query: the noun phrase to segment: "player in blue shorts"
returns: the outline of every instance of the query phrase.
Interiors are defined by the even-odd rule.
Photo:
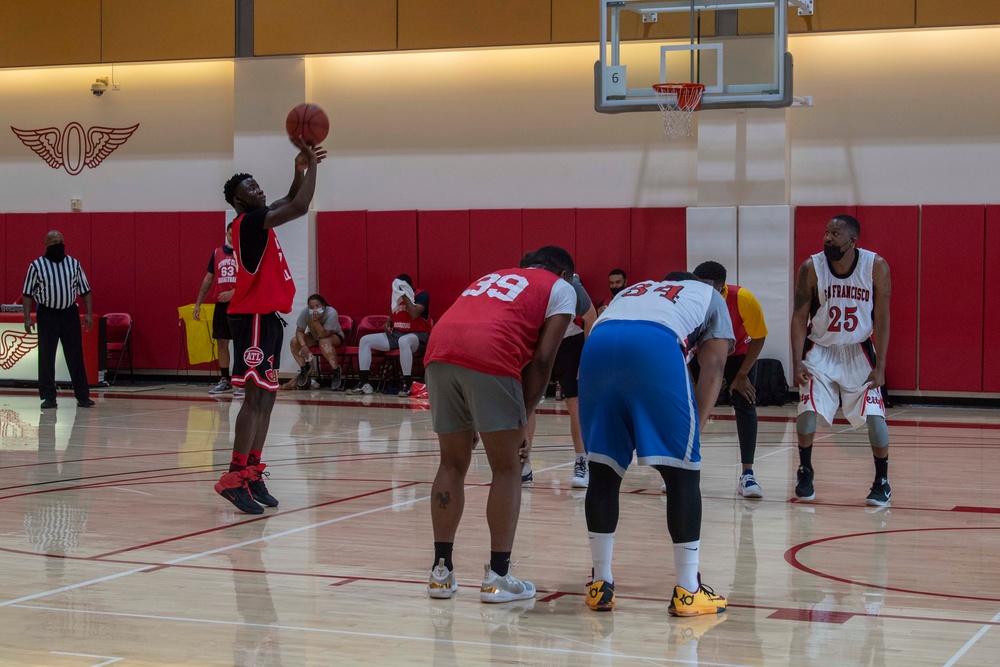
[[[728,601],[702,584],[698,573],[701,518],[699,431],[705,424],[718,395],[727,358],[734,345],[734,334],[726,304],[719,293],[690,274],[676,271],[661,282],[638,282],[618,294],[597,320],[583,350],[579,380],[581,428],[589,459],[590,477],[585,506],[594,569],[586,604],[596,611],[611,611],[615,603],[611,560],[619,513],[619,493],[623,477],[635,451],[639,463],[656,467],[667,487],[667,527],[673,543],[677,581],[668,611],[677,617],[724,612]],[[698,385],[694,388],[686,364],[687,351],[696,349],[701,369]]]

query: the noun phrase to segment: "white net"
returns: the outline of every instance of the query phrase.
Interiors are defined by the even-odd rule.
[[[676,84],[662,83],[653,85],[657,98],[657,104],[662,112],[664,125],[663,134],[664,138],[675,139],[692,136],[691,120],[694,112],[700,108],[704,85],[690,83]]]

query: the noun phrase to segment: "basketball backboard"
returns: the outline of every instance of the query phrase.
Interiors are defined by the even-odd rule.
[[[788,32],[787,12],[789,7],[802,7],[808,0],[600,0],[601,28],[600,58],[595,65],[595,109],[603,113],[658,111],[653,83],[699,83],[705,85],[700,109],[727,108],[776,108],[792,106],[792,59],[787,50]]]

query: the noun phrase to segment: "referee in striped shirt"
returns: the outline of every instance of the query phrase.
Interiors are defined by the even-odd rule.
[[[25,331],[31,335],[33,326],[30,315],[32,303],[37,301],[38,349],[38,378],[42,409],[56,408],[55,362],[57,346],[61,343],[79,407],[90,408],[96,404],[90,398],[83,355],[82,334],[77,297],[82,296],[86,309],[84,324],[89,332],[93,325],[91,290],[82,268],[77,260],[65,254],[64,238],[59,231],[49,231],[45,239],[46,254],[33,261],[29,266],[23,290],[23,306]]]

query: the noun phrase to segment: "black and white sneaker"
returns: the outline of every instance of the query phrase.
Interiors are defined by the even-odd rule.
[[[797,471],[797,483],[795,489],[796,496],[801,500],[810,501],[815,499],[815,492],[813,483],[814,475],[814,470],[800,465]]]
[[[875,480],[866,499],[866,505],[878,507],[888,507],[890,503],[891,493],[891,489],[886,477],[882,477]]]
[[[342,369],[339,365],[336,369],[333,369],[331,384],[331,390],[336,391],[340,390],[343,386],[343,373]]]
[[[585,455],[580,455],[576,457],[574,465],[574,470],[571,484],[573,488],[587,488],[589,484],[589,469],[587,459]]]

